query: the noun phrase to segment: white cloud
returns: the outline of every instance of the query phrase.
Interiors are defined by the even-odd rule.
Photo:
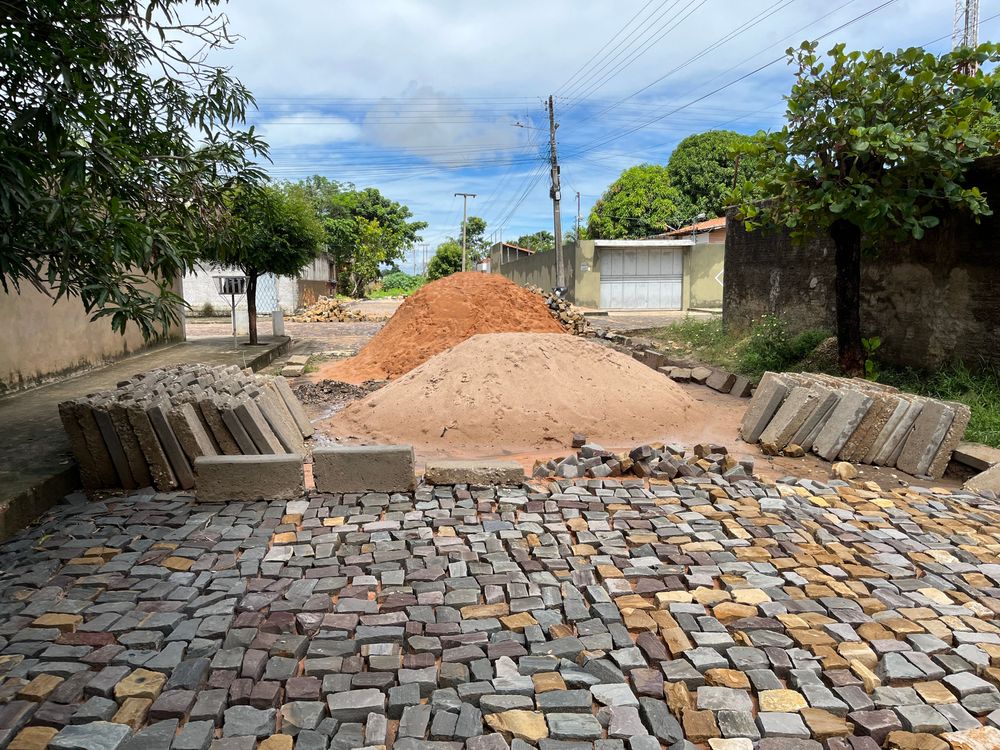
[[[361,134],[361,127],[345,118],[330,115],[317,111],[302,111],[297,113],[280,116],[258,124],[258,130],[274,151],[282,149],[306,146],[320,146],[358,140]]]

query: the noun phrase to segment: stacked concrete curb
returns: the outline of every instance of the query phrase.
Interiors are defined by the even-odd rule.
[[[196,364],[153,370],[120,383],[114,391],[99,393],[59,404],[59,412],[80,469],[81,481],[86,489],[154,487],[162,491],[191,488],[196,483],[192,463],[202,456],[241,455],[304,455],[304,439],[312,434],[311,423],[284,379],[252,374],[235,366],[217,367]]]
[[[962,439],[970,417],[970,409],[961,403],[940,401],[899,392],[896,388],[864,380],[840,378],[821,374],[768,373],[761,379],[741,424],[740,433],[743,441],[760,444],[766,453],[811,451],[828,461],[838,460],[898,468],[909,474],[938,478],[942,476],[954,449]]]

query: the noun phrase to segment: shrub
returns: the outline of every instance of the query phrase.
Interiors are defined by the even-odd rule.
[[[381,282],[381,289],[388,290],[399,290],[402,292],[409,292],[413,291],[426,283],[426,277],[419,275],[411,275],[401,271],[394,271],[382,277]]]
[[[201,307],[198,312],[199,317],[212,317],[216,316],[216,312],[214,307],[211,302],[206,301]]]
[[[763,315],[752,326],[748,336],[741,345],[738,358],[741,370],[746,374],[758,376],[767,371],[784,371],[807,357],[822,342],[829,336],[828,332],[817,329],[810,329],[793,336],[789,334],[785,322],[775,315]]]

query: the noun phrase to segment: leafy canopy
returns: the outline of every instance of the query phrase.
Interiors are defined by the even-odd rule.
[[[689,136],[679,143],[670,156],[667,166],[670,182],[680,194],[679,209],[684,217],[680,221],[685,224],[701,212],[711,217],[724,215],[734,188],[739,181],[755,182],[762,173],[762,156],[751,154],[756,137],[727,130],[711,130]]]
[[[94,319],[110,315],[113,329],[123,332],[131,320],[147,338],[176,320],[180,298],[170,292],[171,284],[193,263],[203,239],[216,233],[225,219],[224,198],[236,186],[249,186],[264,177],[253,160],[266,153],[266,145],[242,123],[253,101],[250,92],[224,69],[206,64],[206,54],[234,43],[218,0],[33,0],[4,3],[0,15],[0,222],[0,284],[6,293],[19,291],[23,282],[57,298],[75,295]],[[193,7],[206,13],[198,22],[180,20],[182,5],[187,18]]]
[[[512,244],[524,248],[530,249],[536,252],[545,252],[554,249],[554,237],[551,231],[542,230],[534,233],[522,235],[515,240]]]
[[[671,225],[676,226],[685,219],[679,208],[682,198],[679,192],[671,185],[667,168],[661,165],[643,164],[625,169],[617,180],[610,185],[594,206],[590,214],[587,227],[587,236],[592,239],[625,239],[640,238],[663,232]]]
[[[788,50],[797,77],[787,101],[786,126],[765,138],[760,148],[773,150],[780,158],[780,167],[762,183],[770,202],[760,204],[744,199],[742,210],[750,229],[763,224],[781,224],[802,237],[828,230],[838,219],[858,228],[869,243],[884,239],[922,238],[926,230],[939,224],[942,208],[963,209],[975,217],[991,213],[985,195],[962,180],[971,162],[995,150],[999,133],[987,125],[996,111],[989,97],[997,94],[997,72],[983,73],[982,64],[1000,61],[1000,46],[986,43],[973,50],[959,50],[939,57],[917,47],[895,51],[846,52],[843,43],[835,46],[825,59],[816,53],[816,43],[805,43],[801,48]],[[977,74],[965,74],[961,63],[971,59],[981,64]]]
[[[427,278],[432,281],[462,271],[462,249],[461,244],[450,238],[438,246],[434,255],[429,262],[427,268]]]

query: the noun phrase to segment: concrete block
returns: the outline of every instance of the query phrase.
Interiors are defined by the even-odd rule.
[[[706,381],[705,384],[709,387],[721,393],[729,393],[736,381],[736,376],[723,370],[715,369]]]
[[[797,386],[792,388],[788,395],[759,437],[760,442],[766,444],[772,444],[779,450],[785,447],[814,411],[819,401],[819,396],[809,387]]]
[[[178,485],[183,489],[189,489],[194,486],[194,477],[193,472],[180,444],[169,425],[164,404],[169,402],[151,404],[147,409],[147,415],[175,475]]]
[[[900,423],[894,430],[882,451],[876,457],[876,464],[884,466],[895,466],[901,452],[917,418],[927,402],[926,398],[912,398],[910,406]]]
[[[76,401],[74,409],[77,420],[80,425],[85,442],[92,459],[99,486],[103,488],[107,488],[116,486],[118,479],[114,466],[94,416],[91,404],[87,401]]]
[[[252,500],[286,500],[300,497],[303,492],[303,456],[296,454],[273,455],[203,456],[196,459],[194,463],[196,481],[195,495],[198,502],[218,502]]]
[[[118,435],[106,404],[94,404],[93,414],[119,479],[119,483],[115,485],[128,489],[135,489],[139,486],[133,476],[121,441]]]
[[[414,455],[412,447],[408,445],[390,445],[386,446],[340,446],[313,450],[313,475],[317,490],[321,492],[342,493],[371,491],[390,492],[404,492],[412,489],[415,484]]]
[[[132,475],[139,487],[151,487],[153,483],[146,460],[129,420],[126,408],[119,401],[114,401],[109,404],[109,412],[117,434],[127,457]]]
[[[810,451],[816,436],[817,436],[840,399],[839,392],[819,383],[813,382],[809,386],[813,392],[817,394],[817,402],[815,408],[802,425],[791,438],[789,443],[798,445],[805,451]]]
[[[869,390],[868,395],[873,399],[873,404],[854,432],[839,453],[840,460],[857,463],[862,461],[881,432],[886,423],[894,411],[899,400],[898,396]]]
[[[304,454],[306,452],[303,438],[283,401],[275,389],[264,386],[256,401],[261,413],[282,445],[283,452]]]
[[[985,492],[992,492],[1000,497],[1000,463],[975,476],[968,480],[963,486],[967,490],[980,493]]]
[[[308,437],[312,435],[314,430],[301,404],[288,385],[286,380],[282,377],[278,376],[273,381],[278,391],[293,417],[300,431],[304,437]]]
[[[280,442],[273,432],[254,401],[250,399],[245,399],[236,405],[234,410],[260,454],[280,454],[285,452]]]
[[[96,468],[85,439],[82,428],[76,417],[76,405],[71,401],[65,401],[58,404],[58,409],[62,423],[69,439],[71,449],[78,464],[81,482],[85,489],[100,489],[100,482]]]
[[[169,491],[177,488],[177,480],[147,414],[144,405],[137,403],[127,405],[127,414],[135,435],[148,464],[153,486],[160,491]]]
[[[204,418],[216,443],[222,455],[240,455],[241,451],[225,424],[218,404],[211,400],[205,400],[199,403],[199,410]]]
[[[865,464],[876,464],[876,457],[885,449],[886,444],[897,427],[905,417],[910,408],[912,401],[907,395],[899,396],[894,409],[873,442],[862,460]]]
[[[740,436],[746,442],[755,444],[788,394],[789,389],[782,377],[772,372],[767,372],[763,376],[742,420],[740,428]]]
[[[219,412],[221,417],[226,427],[238,446],[241,454],[248,455],[258,455],[259,453],[255,443],[247,432],[239,417],[234,410],[238,404],[234,401],[223,403],[219,405]]]
[[[852,389],[844,389],[839,402],[816,437],[811,450],[826,460],[831,461],[837,456],[873,404],[873,399],[860,391]]]
[[[288,378],[296,378],[304,375],[305,365],[296,365],[288,364],[282,368],[281,373],[282,376]]]
[[[751,396],[753,391],[753,386],[751,382],[748,378],[741,376],[736,376],[733,384],[731,388],[730,393],[742,398],[747,398]]]
[[[190,403],[185,403],[173,407],[167,411],[167,419],[174,433],[184,452],[191,461],[203,455],[218,455],[218,451],[210,435],[205,429],[194,405]]]
[[[691,368],[681,367],[675,366],[670,376],[675,382],[690,382],[692,372]]]
[[[937,452],[931,461],[926,473],[933,478],[940,478],[944,474],[953,452],[962,439],[971,417],[971,411],[968,406],[957,402],[946,402],[955,410],[955,417],[946,434]]]
[[[691,381],[701,384],[705,384],[709,377],[711,376],[712,372],[709,368],[703,367],[694,367],[691,371]]]
[[[430,484],[450,485],[455,484],[497,485],[520,485],[524,479],[524,471],[520,464],[515,461],[489,460],[467,460],[440,459],[428,461],[425,467],[424,480]]]
[[[1000,462],[1000,449],[982,444],[962,441],[954,449],[952,458],[959,463],[982,472],[986,471]]]
[[[925,475],[955,417],[955,410],[944,402],[928,400],[914,423],[896,463],[896,467],[905,472],[914,475]]]

